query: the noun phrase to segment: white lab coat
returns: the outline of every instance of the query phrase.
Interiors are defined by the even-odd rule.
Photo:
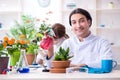
[[[83,42],[80,42],[78,38],[77,37],[77,36],[72,37],[64,41],[62,45],[61,45],[64,49],[68,47],[70,48],[70,55],[71,55],[75,56],[71,59],[71,64],[77,64],[75,65],[80,64],[85,64],[89,66],[89,67],[100,68],[101,68],[101,61],[103,58],[112,59],[112,54],[110,45],[108,41],[99,37],[93,36],[95,35],[90,34],[89,36],[83,39]]]

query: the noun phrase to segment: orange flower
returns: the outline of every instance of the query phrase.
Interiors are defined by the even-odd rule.
[[[4,37],[3,40],[7,42],[8,41],[8,37]]]
[[[20,35],[20,38],[26,38],[26,36],[24,35]]]
[[[25,41],[27,45],[28,44],[31,42],[28,40]]]
[[[23,45],[24,43],[25,45],[25,41],[24,40],[20,40],[19,43]]]
[[[13,40],[15,43],[15,39],[13,38],[10,39]]]
[[[30,20],[26,20],[26,23],[30,23],[31,21]]]
[[[16,41],[12,38],[13,39],[8,40],[8,43],[9,45],[13,45],[15,42]]]
[[[16,43],[19,43],[19,40],[16,40]]]
[[[7,45],[7,44],[4,40],[3,45],[5,49]]]
[[[36,21],[40,21],[41,20],[37,18]]]

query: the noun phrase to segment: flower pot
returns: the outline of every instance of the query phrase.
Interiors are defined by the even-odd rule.
[[[68,60],[66,61],[52,61],[52,64],[53,66],[50,70],[51,73],[66,73],[66,68],[68,68],[70,64],[70,61]]]
[[[54,73],[66,73],[66,68],[62,68],[56,69],[57,68],[53,68],[49,70],[51,71],[49,72]]]
[[[19,50],[14,52],[13,52],[11,56],[10,54],[10,64],[11,66],[15,66],[18,61],[19,61],[20,55],[20,51]]]
[[[52,64],[54,68],[65,68],[69,67],[70,63],[69,59],[68,61],[52,61]]]
[[[15,66],[18,61],[19,61],[20,55],[10,55],[10,64],[11,66]]]
[[[0,57],[0,74],[2,74],[2,70],[3,72],[6,68],[7,70],[9,59],[9,57]]]
[[[32,64],[35,58],[35,54],[28,54],[30,53],[26,54],[26,57],[29,65],[33,65]]]

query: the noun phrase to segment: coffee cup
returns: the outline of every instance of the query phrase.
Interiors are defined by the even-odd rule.
[[[112,69],[116,67],[117,65],[117,61],[115,61],[111,59],[105,59],[101,61],[101,65],[103,72],[108,73],[112,71]]]

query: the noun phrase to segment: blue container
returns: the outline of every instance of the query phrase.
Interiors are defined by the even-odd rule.
[[[30,69],[28,68],[19,68],[17,71],[21,73],[29,73]]]

